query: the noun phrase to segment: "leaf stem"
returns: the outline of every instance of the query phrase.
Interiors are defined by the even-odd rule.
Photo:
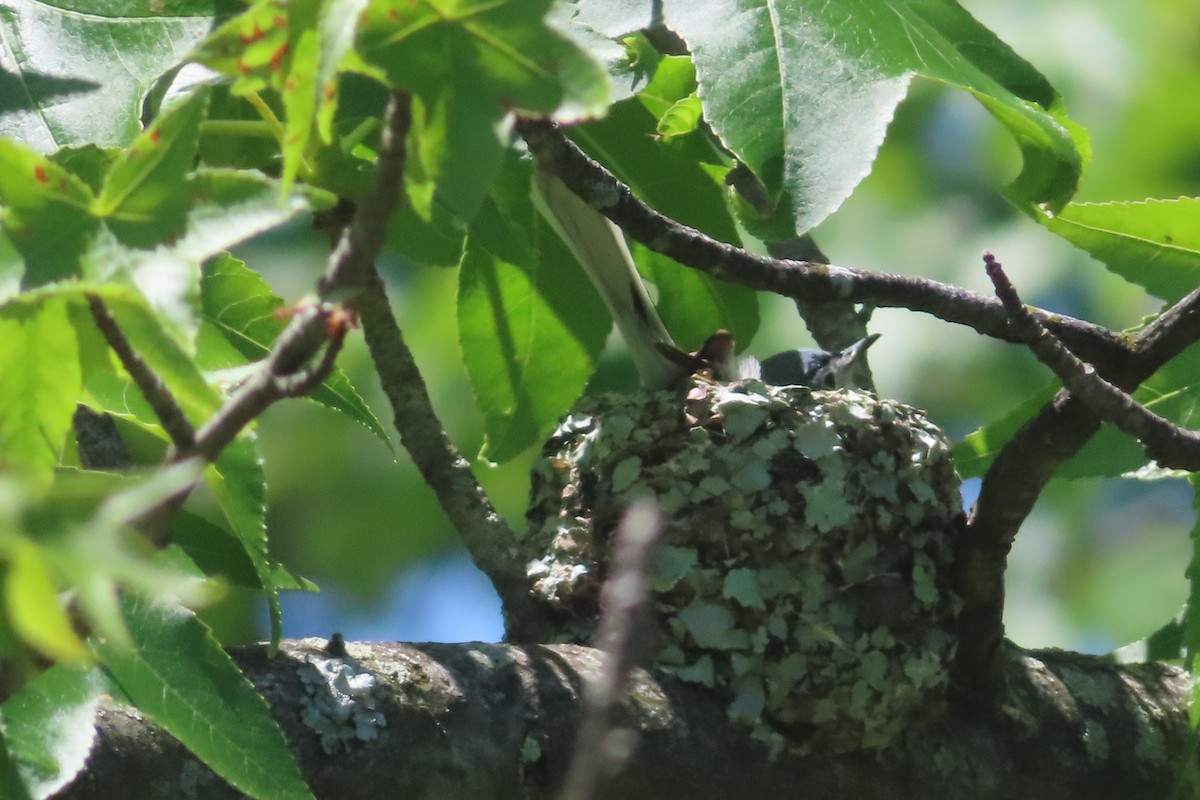
[[[286,132],[285,128],[273,111],[256,91],[245,95],[247,101],[251,104],[270,128],[271,133],[282,148],[284,143]]]
[[[267,121],[259,120],[210,120],[201,123],[201,130],[204,136],[229,136],[247,138],[266,138],[273,139],[277,138],[276,132]]]

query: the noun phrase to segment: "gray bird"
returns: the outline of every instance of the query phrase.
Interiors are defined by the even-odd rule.
[[[781,352],[764,360],[759,364],[753,363],[753,359],[745,359],[740,366],[743,377],[757,377],[766,383],[774,385],[798,385],[821,389],[845,388],[843,377],[851,366],[864,357],[865,351],[879,338],[879,334],[872,334],[836,352],[806,348]],[[754,366],[758,366],[758,375],[753,374]]]

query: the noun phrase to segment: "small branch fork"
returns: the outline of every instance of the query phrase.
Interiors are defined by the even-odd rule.
[[[1031,418],[998,453],[983,479],[978,498],[956,552],[956,584],[965,604],[959,620],[960,638],[956,684],[970,698],[987,701],[1000,692],[1000,658],[1003,635],[1004,575],[1007,556],[1019,527],[1055,469],[1076,453],[1106,420],[1143,443],[1147,456],[1164,466],[1195,470],[1200,464],[1200,436],[1157,416],[1131,398],[1128,393],[1200,336],[1200,290],[1196,290],[1167,310],[1132,339],[1131,348],[1136,357],[1129,369],[1110,382],[1092,365],[1080,360],[1024,306],[998,261],[990,254],[984,254],[985,267],[1017,337],[1064,382],[1064,390]]]
[[[312,305],[301,310],[281,335],[270,353],[258,369],[233,392],[223,406],[197,432],[164,382],[134,351],[112,313],[99,295],[90,293],[87,298],[91,313],[105,339],[159,419],[173,444],[172,464],[196,457],[211,464],[235,438],[241,430],[273,403],[283,398],[302,396],[317,386],[331,373],[350,325],[338,311],[327,305]],[[162,499],[153,507],[139,510],[137,517],[128,521],[157,547],[168,544],[171,522],[193,486],[189,485]]]
[[[987,274],[992,281],[997,295],[1012,318],[1016,330],[1039,361],[1052,370],[1071,394],[1078,398],[1097,416],[1142,443],[1147,456],[1161,466],[1194,472],[1200,470],[1200,434],[1177,425],[1154,413],[1099,375],[1094,367],[1078,359],[1051,333],[1046,329],[1021,301],[1015,288],[993,255],[987,252],[984,256]]]

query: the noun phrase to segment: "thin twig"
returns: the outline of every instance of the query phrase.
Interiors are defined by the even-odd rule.
[[[205,423],[197,433],[193,452],[213,462],[239,433],[273,403],[283,398],[303,395],[321,383],[331,372],[344,340],[346,329],[330,329],[328,322],[332,309],[319,305],[311,305],[298,312],[280,337],[260,368],[236,388],[222,408]],[[328,344],[317,364],[308,364],[327,340]]]
[[[347,330],[330,326],[331,307],[312,305],[299,312],[277,340],[267,358],[230,396],[222,407],[197,431],[191,449],[175,452],[173,464],[197,457],[206,462],[215,462],[223,450],[259,415],[273,403],[285,397],[298,396],[310,390],[330,375]],[[169,541],[172,521],[194,486],[188,485],[150,507],[142,510],[128,522],[156,547],[164,547]],[[308,363],[327,341],[328,345],[317,364]]]
[[[111,311],[98,295],[89,293],[87,299],[92,316],[105,339],[153,411],[178,452],[188,451],[193,447],[195,439],[194,428],[164,382],[132,348]]]
[[[519,120],[516,127],[543,168],[549,169],[583,200],[651,250],[668,256],[680,263],[729,282],[810,302],[831,301],[854,302],[877,307],[897,307],[922,312],[1006,341],[1016,341],[1000,301],[940,282],[921,278],[799,261],[778,260],[754,255],[667,218],[636,198],[629,188],[567,138],[555,124],[534,120]],[[1123,338],[1101,326],[1066,316],[1037,311],[1044,324],[1076,352],[1106,372],[1123,370],[1133,355]]]
[[[624,696],[634,664],[635,641],[640,616],[648,591],[650,566],[663,523],[660,511],[651,500],[629,506],[615,536],[610,571],[601,593],[601,616],[594,645],[603,653],[603,662],[585,685],[583,718],[559,800],[588,800],[595,796],[603,778],[621,765],[632,748],[632,732],[618,729],[614,719],[617,706]]]
[[[1050,333],[1037,320],[1022,303],[1017,291],[994,256],[989,253],[984,256],[987,273],[996,289],[996,293],[1013,319],[1017,329],[1039,361],[1051,369],[1071,394],[1079,399],[1096,415],[1142,443],[1148,457],[1165,467],[1194,471],[1200,470],[1200,435],[1177,425],[1151,411],[1097,374],[1094,367],[1079,360]]]
[[[504,602],[507,616],[533,613],[522,564],[515,564],[507,547],[515,535],[496,511],[472,472],[470,464],[451,443],[434,410],[422,376],[405,341],[374,263],[387,233],[388,220],[398,200],[403,181],[406,154],[404,144],[411,118],[408,97],[396,94],[388,110],[376,170],[375,186],[372,196],[361,203],[331,257],[331,266],[318,288],[322,298],[348,298],[361,320],[366,343],[393,413],[393,422],[401,441],[427,485],[431,487],[448,518],[462,537],[477,566],[490,578]]]

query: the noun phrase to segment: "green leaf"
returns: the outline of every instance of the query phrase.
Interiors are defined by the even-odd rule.
[[[88,211],[94,195],[88,185],[61,166],[35,153],[23,145],[0,139],[0,201],[4,230],[9,240],[25,260],[24,286],[37,286],[79,274],[79,259],[99,225]]]
[[[268,558],[265,513],[265,478],[255,442],[244,435],[224,449],[216,461],[205,473],[205,482],[220,506],[233,531],[253,565],[266,596],[271,626],[269,651],[273,654],[277,649],[281,634],[282,614],[278,598],[280,587],[274,584],[275,570]]]
[[[284,166],[282,175],[284,190],[288,190],[302,166],[312,136],[318,106],[317,87],[317,74],[320,45],[318,32],[314,29],[300,31],[290,48],[290,67],[283,91],[283,97],[286,114],[285,136],[282,145]]]
[[[466,231],[461,221],[443,204],[435,196],[429,209],[429,219],[424,219],[415,209],[406,194],[401,198],[400,205],[390,220],[387,245],[405,258],[420,264],[437,267],[456,266],[461,260]]]
[[[188,177],[188,182],[194,198],[194,205],[189,215],[187,232],[172,250],[179,255],[199,262],[228,249],[252,236],[283,224],[305,212],[332,207],[337,199],[326,193],[309,189],[285,194],[279,181],[252,170],[203,169]]]
[[[198,358],[204,370],[219,370],[238,367],[263,358],[287,324],[285,316],[279,313],[285,306],[260,276],[232,256],[221,255],[204,266],[201,279],[202,323],[198,343]],[[308,397],[313,400],[343,413],[366,427],[391,448],[391,443],[383,427],[342,371],[336,368]]]
[[[187,610],[127,597],[122,600],[122,610],[135,644],[132,648],[121,648],[99,641],[95,643],[97,653],[112,676],[136,707],[175,737],[233,787],[260,800],[295,800],[312,798],[281,733],[262,698],[203,625]]]
[[[85,766],[96,737],[95,715],[107,681],[97,670],[81,670],[56,664],[26,684],[1,707],[4,735],[10,756],[30,793],[37,798],[50,797],[68,785]]]
[[[282,224],[313,207],[324,207],[335,199],[320,191],[293,192],[285,196],[281,194],[280,183],[257,172],[223,169],[202,169],[186,177],[191,206],[184,234],[169,246],[161,246],[152,251],[126,248],[113,237],[99,237],[84,257],[84,268],[88,275],[98,280],[124,278],[133,282],[154,308],[183,330],[190,331],[195,325],[200,267],[203,261],[256,234]]]
[[[577,126],[570,132],[583,148],[603,162],[640,197],[661,213],[724,242],[740,246],[741,240],[735,223],[729,212],[720,178],[725,167],[713,164],[719,157],[702,138],[685,137],[666,145],[655,138],[656,120],[643,103],[630,99],[614,105],[606,118]],[[659,287],[658,310],[664,323],[681,347],[688,350],[697,349],[717,328],[729,329],[740,343],[750,343],[759,325],[757,295],[753,291],[719,281],[640,246],[631,248],[640,271]],[[664,97],[662,83],[650,85],[660,87],[658,97]]]
[[[216,576],[235,585],[253,589],[262,588],[264,584],[241,542],[225,529],[185,510],[176,519],[172,532],[172,542],[181,549],[204,574]],[[311,582],[294,574],[280,564],[271,564],[269,568],[270,580],[267,585],[282,590],[318,591],[318,587]]]
[[[602,114],[610,96],[607,79],[600,67],[572,43],[543,24],[550,0],[485,0],[404,2],[373,0],[367,6],[358,44],[365,60],[382,70],[391,86],[414,93],[414,130],[419,132],[423,143],[415,152],[426,175],[437,184],[440,197],[457,214],[469,220],[481,204],[488,188],[501,166],[510,112],[549,116],[564,121]]]
[[[200,125],[207,112],[209,93],[201,88],[186,100],[176,104],[163,114],[119,156],[106,176],[102,190],[95,204],[95,213],[103,218],[119,240],[128,246],[146,248],[171,240],[183,232],[192,196],[183,179],[193,168],[199,139]]]
[[[6,746],[5,736],[0,735],[0,795],[8,800],[32,800],[16,766],[12,760]],[[2,733],[4,720],[0,714],[0,733]]]
[[[677,104],[696,96],[698,85],[696,79],[695,68],[690,57],[684,56],[664,56],[659,59],[649,83],[636,95],[639,102],[643,104],[660,123]]]
[[[42,154],[70,145],[124,146],[139,133],[142,103],[154,83],[206,35],[222,0],[172,0],[160,4],[134,0],[42,2],[35,0],[9,0],[0,7],[0,38],[5,46],[0,55],[0,135],[20,140]]]
[[[282,148],[284,160],[283,185],[287,190],[298,173],[310,174],[312,170],[311,158],[314,128],[325,143],[333,141],[333,125],[338,102],[338,72],[352,55],[356,29],[367,0],[334,0],[327,2],[308,1],[288,4],[288,51],[285,59],[287,75],[282,87],[286,124]]]
[[[368,5],[360,36],[360,47],[366,60],[382,68],[393,85],[423,95],[437,96],[445,86],[470,91],[490,106],[484,113],[494,120],[508,111],[554,116],[563,121],[602,113],[608,98],[607,80],[596,64],[559,34],[545,26],[543,19],[550,6],[549,0],[424,0],[419,2],[372,0]]]
[[[1057,94],[1046,79],[952,0],[862,0],[852,3],[829,3],[822,0],[663,0],[664,23],[684,38],[695,60],[706,119],[722,142],[757,174],[773,200],[789,199],[798,233],[810,229],[837,208],[869,170],[887,127],[914,74],[969,90],[1009,131],[1023,153],[1025,168],[1006,192],[1022,209],[1041,202],[1057,210],[1072,196],[1081,173],[1086,143],[1081,132],[1070,124]]]
[[[113,477],[101,481],[93,473],[62,470],[52,492],[41,505],[26,512],[30,536],[38,542],[46,564],[55,575],[58,585],[74,590],[75,607],[91,631],[111,643],[128,643],[129,638],[116,603],[120,591],[139,593],[148,597],[167,598],[195,607],[209,602],[219,594],[219,585],[204,581],[192,565],[182,564],[153,549],[143,537],[128,528],[126,523],[197,482],[201,469],[196,460],[189,460],[150,473],[145,478]],[[82,520],[78,515],[89,503],[95,508]]]
[[[579,396],[593,370],[611,324],[596,293],[564,244],[538,217],[529,195],[531,164],[510,162],[505,174],[471,226],[460,269],[458,303],[459,335],[467,372],[486,423],[485,457],[497,462],[508,460],[536,442],[540,442]]]
[[[1038,409],[1052,398],[1061,386],[1056,380],[1052,380],[1039,389],[1029,398],[1000,418],[970,433],[955,445],[952,452],[956,468],[962,478],[980,477],[985,473],[1000,450]]]
[[[1200,198],[1179,198],[1174,200],[1148,200],[1139,202],[1071,203],[1056,215],[1039,214],[1035,217],[1051,231],[1074,244],[1105,264],[1109,270],[1172,304],[1200,285]]]
[[[0,307],[0,404],[0,469],[14,470],[27,475],[43,487],[49,485],[54,467],[58,464],[81,387],[78,347],[74,331],[70,324],[65,299],[51,297],[39,302],[11,302]]]
[[[650,24],[650,4],[641,4],[641,16],[647,20],[646,25],[635,24],[627,28],[621,25],[615,29],[595,27],[580,13],[582,7],[572,2],[553,3],[546,19],[547,25],[562,34],[604,68],[613,83],[612,102],[629,97],[645,85],[653,71],[659,55],[643,34],[633,33]],[[605,6],[617,5],[606,1]],[[624,33],[629,35],[617,41]]]
[[[74,147],[65,147],[49,155],[49,159],[62,167],[85,183],[93,194],[99,194],[103,185],[105,176],[111,168],[113,163],[123,152],[121,148],[101,148],[91,144]]]
[[[86,648],[75,632],[66,612],[59,600],[59,588],[56,584],[38,546],[31,541],[18,539],[7,548],[8,572],[4,581],[4,596],[5,610],[12,628],[22,640],[52,661],[85,662],[88,656]]]
[[[1055,380],[1046,387],[1001,418],[967,435],[954,449],[956,467],[963,478],[978,477],[984,475],[996,456],[1022,425],[1032,417],[1061,387]],[[1123,476],[1140,468],[1147,462],[1139,443],[1107,424],[1069,460],[1057,469],[1055,478],[1068,479]],[[1139,392],[1134,396],[1146,401],[1146,395]],[[1159,411],[1168,410],[1160,406]]]

